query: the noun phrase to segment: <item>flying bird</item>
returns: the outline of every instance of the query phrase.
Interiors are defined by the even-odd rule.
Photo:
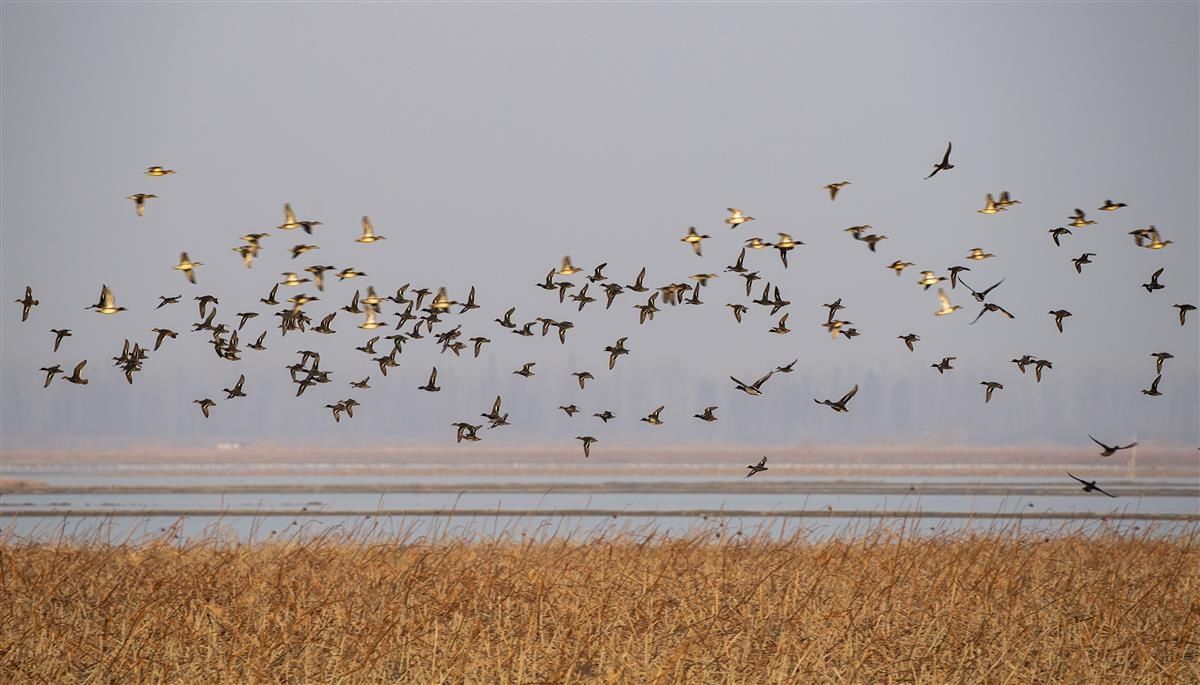
[[[828,399],[822,400],[813,399],[815,403],[827,405],[834,411],[838,413],[845,413],[849,411],[847,404],[856,394],[859,388],[857,383],[852,389],[835,402]]]
[[[1120,450],[1133,448],[1138,444],[1136,441],[1124,446],[1115,445],[1111,446],[1105,444],[1095,438],[1089,434],[1089,438],[1101,448],[1102,452],[1100,456],[1104,457],[1108,457],[1113,455]]]
[[[747,467],[749,470],[745,477],[748,478],[760,472],[768,470],[767,464],[767,457],[763,456],[760,460],[757,465],[748,465]]]
[[[590,436],[576,436],[575,439],[580,440],[583,444],[583,450],[586,458],[590,457],[590,447],[592,443],[599,442],[597,438]]]
[[[145,204],[148,199],[157,199],[158,196],[153,194],[137,193],[127,197],[127,199],[132,200],[135,204],[135,212],[138,217],[143,217],[145,209]]]
[[[22,322],[26,321],[32,308],[40,304],[39,300],[33,298],[32,290],[30,286],[26,286],[24,298],[15,300],[15,303],[22,304]]]
[[[1052,310],[1047,313],[1050,315],[1055,317],[1055,324],[1059,332],[1063,333],[1063,319],[1072,316],[1072,313],[1064,309],[1057,310]]]
[[[950,158],[952,147],[952,141],[948,145],[942,160],[938,163],[935,163],[933,171],[924,179],[927,180],[931,178],[939,172],[942,171],[953,169],[954,165],[950,163]]]
[[[1088,481],[1078,478],[1067,471],[1067,475],[1083,485],[1083,492],[1090,492],[1095,491],[1116,499],[1116,495],[1109,493],[1097,486],[1096,481]]]

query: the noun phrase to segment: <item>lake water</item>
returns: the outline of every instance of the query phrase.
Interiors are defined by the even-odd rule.
[[[1196,526],[1200,516],[1200,486],[1193,478],[1100,479],[1101,486],[1120,496],[1116,499],[1082,491],[1070,478],[888,477],[772,478],[773,474],[723,480],[708,476],[616,475],[454,475],[330,476],[311,468],[277,475],[233,476],[220,472],[179,475],[148,475],[118,466],[4,470],[3,477],[41,481],[56,490],[45,492],[17,492],[0,495],[0,530],[28,540],[101,534],[114,541],[169,530],[185,539],[217,532],[242,539],[354,529],[380,536],[472,536],[569,534],[573,537],[616,533],[678,535],[700,530],[731,535],[761,532],[777,537],[803,533],[816,538],[858,534],[884,524],[916,533],[983,531],[1014,527],[1048,533],[1119,526],[1170,531]],[[1113,519],[1075,521],[1052,518],[1065,515],[1096,515]]]

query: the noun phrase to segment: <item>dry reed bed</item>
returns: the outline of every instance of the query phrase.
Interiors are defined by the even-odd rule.
[[[486,540],[372,539],[358,532],[320,535],[250,545],[213,538],[183,543],[172,536],[120,546],[80,540],[36,543],[10,539],[0,545],[3,612],[0,627],[0,681],[39,683],[640,683],[1200,683],[1200,531],[1194,528],[1167,536],[1138,533],[1068,534],[1047,538],[1019,532],[909,538],[881,529],[855,539],[817,542],[699,533],[680,539],[627,535],[586,540],[501,538]]]

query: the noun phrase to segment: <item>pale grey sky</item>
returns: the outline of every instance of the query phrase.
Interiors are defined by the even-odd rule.
[[[589,433],[610,442],[876,442],[1076,443],[1086,432],[1194,445],[1198,436],[1200,316],[1181,329],[1172,303],[1198,303],[1198,11],[1196,3],[944,4],[62,4],[3,3],[0,130],[0,286],[9,304],[0,322],[0,414],[4,445],[78,444],[96,440],[290,440],[337,445],[454,439],[448,422],[475,417],[501,392],[519,420],[488,440],[551,442]],[[355,286],[446,285],[457,298],[475,284],[483,308],[451,321],[495,340],[478,360],[440,355],[427,340],[409,346],[388,378],[353,347],[367,337],[354,316],[338,314],[335,336],[268,334],[268,350],[232,364],[215,358],[204,334],[186,333],[197,314],[192,296],[216,293],[222,321],[243,310],[262,313],[242,333],[246,343],[276,319],[258,301],[283,272],[316,263],[358,267],[370,277],[331,286],[306,310],[316,318],[348,302]],[[699,307],[666,308],[653,322],[638,327],[633,293],[578,313],[532,285],[566,254],[627,284],[644,265],[652,287],[699,272],[720,273]],[[741,280],[722,271],[749,236],[773,240],[781,230],[802,241],[784,271],[773,251],[752,252],[746,261],[792,300],[786,337],[765,333],[777,321],[756,305],[740,327],[722,304],[745,301]],[[967,281],[978,289],[1007,278],[991,297],[1018,317],[968,323],[980,308],[961,287],[950,295],[963,312],[935,319],[936,295],[915,285],[921,267],[943,272],[951,264],[970,264]],[[150,343],[154,325],[182,331],[149,360],[131,388],[109,361],[126,337]],[[514,304],[521,322],[543,315],[576,322],[567,342],[513,337],[491,321]],[[303,349],[320,349],[336,383],[293,398],[284,368]],[[840,296],[862,337],[832,341],[820,327],[824,303]],[[799,356],[795,375],[771,379],[761,399],[734,392],[727,376],[752,377]],[[42,385],[39,366],[85,359],[90,386]],[[324,223],[314,237],[277,230],[283,202]],[[254,269],[246,271],[231,249],[252,230],[272,232]],[[1099,222],[1054,246],[1047,233],[1077,207]],[[1173,244],[1161,252],[1137,249],[1126,232],[1153,223]],[[1040,385],[1007,362],[1026,352],[1056,363]],[[978,215],[985,193],[1005,190],[1023,202],[1000,216]],[[834,415],[811,398],[837,397],[856,382],[863,387],[849,415]],[[105,282],[129,312],[106,318],[87,311]],[[324,404],[353,395],[364,405],[353,420],[335,425]],[[889,236],[874,255],[842,231],[857,223]],[[194,287],[170,268],[183,250],[205,264]],[[634,351],[610,374],[602,348],[622,335]],[[1145,397],[1157,351],[1170,351],[1159,398]],[[363,213],[388,240],[367,247],[353,242]],[[710,236],[699,259],[679,239],[691,224]],[[42,303],[22,325],[16,303],[28,283]],[[949,140],[956,169],[923,181]],[[416,390],[436,362],[444,390],[435,398]],[[249,399],[225,402],[221,391],[245,372]],[[734,231],[722,223],[729,205],[757,218]],[[636,419],[665,402],[667,425],[653,429]],[[1061,306],[1075,313],[1060,336],[1046,312]],[[567,373],[587,368],[598,382],[581,394]],[[1139,285],[1161,266],[1166,289],[1149,295]],[[157,193],[140,220],[125,195]],[[941,377],[928,365],[945,355],[958,356],[957,369]],[[723,419],[709,427],[689,417],[709,404]],[[74,329],[58,354],[52,353],[52,326]],[[840,179],[853,182],[831,203],[820,186]],[[206,422],[191,401],[202,396],[220,402]],[[1086,250],[1098,255],[1080,276],[1068,261]],[[884,267],[896,258],[918,263],[899,279]],[[153,312],[157,295],[178,295],[187,303]],[[1006,384],[985,408],[981,379]],[[286,249],[301,241],[322,247],[293,261]],[[973,246],[998,255],[977,265],[962,259]],[[607,427],[586,416],[606,407],[620,416]],[[924,339],[912,354],[895,337],[910,331]],[[510,371],[535,360],[538,375],[525,382]],[[140,173],[154,163],[179,171],[163,179]],[[1094,211],[1108,197],[1131,205],[1115,213]],[[569,420],[554,407],[573,402],[586,414]],[[369,375],[375,389],[356,392],[345,383]]]

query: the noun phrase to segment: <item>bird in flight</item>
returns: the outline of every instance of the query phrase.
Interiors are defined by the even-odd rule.
[[[1083,210],[1076,208],[1074,214],[1067,218],[1071,219],[1070,225],[1077,228],[1095,224],[1095,221],[1086,219],[1086,216]]]
[[[702,252],[701,243],[703,239],[711,238],[709,237],[711,236],[698,234],[694,226],[688,228],[688,233],[682,238],[680,240],[689,244],[697,256],[702,256]]]
[[[194,262],[190,260],[187,253],[183,252],[180,256],[179,263],[172,268],[176,270],[182,271],[191,284],[195,284],[195,268],[204,264],[198,262]]]
[[[1096,485],[1096,481],[1087,481],[1079,478],[1067,471],[1067,475],[1083,485],[1083,492],[1090,492],[1095,491],[1116,499],[1116,495],[1107,492]]]
[[[736,389],[742,391],[751,396],[762,396],[761,388],[764,383],[773,375],[774,371],[770,371],[765,375],[756,380],[753,384],[748,384],[731,376],[730,379],[735,383]]]
[[[1158,388],[1162,378],[1162,374],[1158,374],[1152,382],[1150,389],[1142,389],[1141,393],[1148,396],[1157,397],[1162,395]]]
[[[87,363],[86,359],[77,364],[74,368],[72,374],[69,376],[64,376],[63,379],[74,384],[81,385],[88,385],[88,380],[82,377],[81,373]],[[42,369],[49,371],[48,369]]]
[[[950,163],[950,158],[952,147],[952,142],[949,142],[942,160],[938,163],[935,163],[933,171],[924,179],[927,180],[931,178],[939,172],[942,171],[953,169],[954,165]]]
[[[1064,309],[1057,310],[1052,310],[1047,313],[1055,317],[1055,324],[1059,332],[1063,333],[1063,319],[1072,316],[1072,313]]]
[[[656,426],[664,423],[660,418],[661,411],[665,408],[665,405],[657,408],[646,417],[640,419],[640,421],[645,422]]]
[[[729,217],[725,219],[725,223],[729,224],[731,229],[736,228],[742,224],[754,220],[754,217],[744,215],[741,209],[733,208],[726,208],[730,213]]]
[[[813,399],[815,403],[827,405],[834,411],[838,413],[845,413],[849,411],[847,404],[856,394],[859,388],[857,383],[852,389],[835,402],[828,399],[822,400]]]
[[[1156,358],[1156,373],[1161,374],[1162,367],[1165,360],[1174,358],[1173,354],[1166,352],[1159,352],[1157,353],[1153,353],[1149,356]]]
[[[40,304],[39,300],[33,298],[32,287],[26,286],[24,298],[15,300],[15,303],[22,304],[22,322],[26,321],[32,308]]]
[[[1179,315],[1180,325],[1184,326],[1186,322],[1186,316],[1188,312],[1196,310],[1196,306],[1189,304],[1176,304],[1172,307],[1179,309]]]
[[[1128,206],[1122,202],[1114,202],[1110,200],[1106,199],[1103,205],[1098,209],[1101,211],[1115,211],[1119,209]]]
[[[1094,253],[1087,253],[1085,252],[1079,257],[1072,260],[1076,269],[1077,273],[1082,273],[1082,268],[1084,264],[1091,264],[1090,258],[1097,255]]]
[[[126,307],[120,307],[116,305],[115,296],[107,285],[103,285],[99,302],[86,308],[87,309],[94,309],[99,313],[109,315],[115,314],[121,311],[126,311]]]
[[[897,338],[903,340],[906,346],[910,351],[914,351],[914,343],[921,340],[917,334],[910,333],[902,336],[897,336]]]
[[[985,404],[989,402],[992,397],[993,392],[998,389],[1002,390],[1004,386],[998,382],[988,381],[984,381],[980,383],[986,386],[985,395]]]
[[[763,456],[760,460],[757,465],[746,465],[749,470],[745,477],[748,478],[760,472],[768,470],[767,464],[767,457]]]
[[[599,442],[597,438],[590,436],[576,436],[575,439],[580,440],[583,444],[583,450],[586,458],[590,457],[590,447],[592,443]]]
[[[1127,445],[1122,446],[1116,445],[1110,446],[1103,443],[1089,434],[1089,438],[1101,448],[1102,452],[1100,456],[1104,457],[1108,457],[1113,455],[1120,450],[1133,448],[1139,443],[1133,442]]]
[[[199,405],[205,418],[209,418],[210,414],[209,411],[211,407],[215,406],[216,402],[207,398],[199,400],[193,400],[194,403]]]
[[[158,177],[176,173],[174,170],[168,169],[161,166],[151,166],[145,170],[144,174],[151,176]]]
[[[1048,231],[1051,235],[1056,246],[1061,246],[1060,241],[1060,237],[1064,235],[1071,235],[1072,233],[1070,230],[1064,227],[1057,227]]]
[[[962,307],[959,305],[951,305],[948,296],[945,294],[943,289],[939,288],[938,293],[939,303],[940,307],[935,313],[936,316],[945,316],[951,314]]]
[[[364,215],[361,220],[362,226],[362,235],[354,240],[357,242],[367,244],[376,242],[386,238],[380,235],[376,235],[374,231],[373,226],[368,216]]]
[[[938,370],[940,374],[944,374],[944,371],[949,370],[953,370],[952,362],[958,358],[950,355],[949,357],[944,357],[941,361],[931,365],[931,368],[934,368]]]
[[[157,199],[158,196],[153,194],[138,193],[127,197],[127,199],[132,200],[135,204],[135,209],[137,217],[143,217],[145,209],[145,204],[148,199]]]
[[[851,184],[848,180],[839,182],[831,183],[823,187],[825,189],[829,192],[830,200],[834,202],[840,190],[845,186]]]
[[[431,375],[426,385],[418,386],[418,389],[430,392],[437,392],[442,389],[436,385],[437,377],[437,371],[436,367],[432,367]]]
[[[705,408],[701,414],[695,414],[692,416],[706,422],[713,422],[718,420],[714,413],[719,408],[716,406],[710,406]]]
[[[1163,272],[1165,268],[1159,268],[1153,273],[1149,282],[1141,285],[1141,287],[1145,288],[1148,293],[1152,293],[1153,291],[1165,288],[1165,285],[1161,284],[1158,280],[1160,276]]]

